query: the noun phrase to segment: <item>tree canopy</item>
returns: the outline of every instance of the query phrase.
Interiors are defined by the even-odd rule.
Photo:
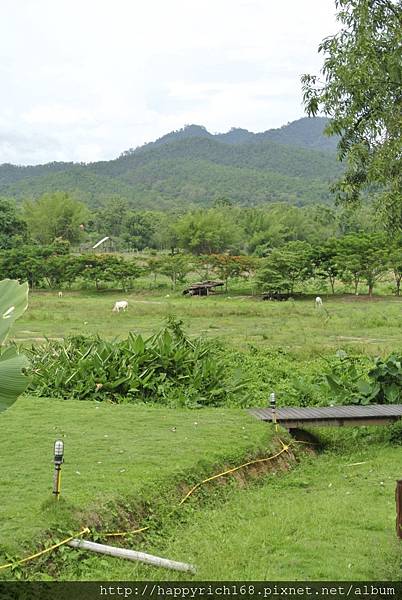
[[[27,201],[24,205],[23,210],[24,216],[28,226],[28,230],[32,238],[43,244],[50,244],[59,237],[72,243],[79,241],[82,232],[81,227],[88,215],[88,210],[86,206],[66,193],[62,192],[51,193],[45,194],[36,201]]]
[[[16,210],[15,203],[3,198],[0,198],[0,249],[6,249],[17,245],[27,240],[27,227],[26,223],[19,215]]]
[[[320,77],[315,75],[303,75],[302,80],[305,106],[308,114],[314,117],[320,110],[331,119],[326,132],[340,136],[338,147],[340,159],[346,161],[347,169],[335,186],[338,199],[346,203],[356,203],[366,189],[377,193],[378,203],[389,229],[400,229],[402,225],[402,173],[401,162],[402,140],[402,72],[401,48],[402,32],[402,0],[336,0],[337,18],[342,27],[336,35],[324,39],[318,50],[325,55]]]

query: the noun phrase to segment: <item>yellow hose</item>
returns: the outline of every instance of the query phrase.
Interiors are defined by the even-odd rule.
[[[18,561],[13,562],[0,566],[0,570],[2,570],[10,567],[19,565],[27,562],[42,555],[51,551],[67,543],[73,539],[81,536],[85,534],[90,532],[89,528],[85,527],[82,531],[74,535],[69,537],[64,540],[45,549],[32,555]]]
[[[177,507],[179,507],[202,485],[208,482],[228,474],[232,473],[245,467],[253,464],[270,461],[276,458],[289,449],[290,445],[287,445],[282,442],[282,440],[279,440],[282,446],[281,451],[269,457],[249,461],[231,469],[222,472],[205,479],[198,483],[194,486],[189,491],[182,499],[179,503]],[[127,535],[132,535],[149,529],[151,527],[149,526],[126,532],[118,532],[108,533],[104,534],[104,537],[123,537]]]

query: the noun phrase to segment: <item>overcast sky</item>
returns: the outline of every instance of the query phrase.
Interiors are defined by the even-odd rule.
[[[170,131],[192,123],[203,125],[211,132],[223,132],[235,126],[255,131],[262,131],[285,124],[302,116],[300,75],[306,72],[317,73],[323,60],[317,53],[318,42],[336,31],[334,0],[1,0],[0,39],[0,163],[34,164],[58,160],[91,161],[114,158],[127,149],[155,139]]]

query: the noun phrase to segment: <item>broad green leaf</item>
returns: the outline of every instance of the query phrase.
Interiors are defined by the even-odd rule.
[[[29,360],[23,355],[18,354],[16,348],[12,347],[4,351],[0,356],[0,412],[4,411],[14,403],[20,394],[24,392],[29,382],[29,378],[21,371],[25,368],[29,366]]]
[[[388,403],[396,403],[399,399],[401,393],[400,388],[397,384],[393,383],[392,384],[383,386],[384,391],[384,395]]]
[[[6,279],[1,281],[0,282],[0,345],[3,344],[14,321],[24,313],[28,305],[28,283],[19,284],[19,282],[14,280]]]
[[[359,382],[358,380],[357,386],[360,393],[366,396],[370,394],[372,391],[372,384],[366,381],[362,380],[360,380]]]

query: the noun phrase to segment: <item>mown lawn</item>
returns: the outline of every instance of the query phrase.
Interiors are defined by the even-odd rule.
[[[58,524],[62,530],[88,524],[77,514],[78,510],[102,514],[102,505],[107,516],[107,501],[124,497],[131,499],[156,495],[156,490],[174,490],[176,482],[193,471],[211,473],[216,465],[238,461],[245,456],[270,449],[272,441],[270,429],[241,410],[217,409],[197,411],[175,410],[127,405],[111,405],[92,402],[50,400],[52,399],[21,398],[6,412],[0,415],[0,551],[20,552],[24,541],[32,548],[32,541],[49,527]],[[62,499],[57,505],[52,498],[53,456],[53,445],[57,437],[65,441],[65,463],[62,470]]]
[[[126,337],[129,331],[151,335],[160,328],[168,314],[173,314],[184,320],[185,325],[191,335],[203,334],[224,339],[237,346],[245,346],[249,343],[262,347],[282,347],[290,349],[306,359],[319,353],[336,350],[340,347],[357,350],[371,354],[384,354],[402,346],[402,299],[391,297],[375,297],[371,300],[364,296],[324,297],[324,310],[316,310],[313,298],[293,301],[279,302],[261,301],[258,297],[219,296],[200,298],[182,297],[179,293],[158,295],[154,293],[88,292],[66,292],[61,299],[53,292],[35,292],[30,294],[29,309],[13,328],[14,339],[27,343],[43,340],[44,336],[59,338],[72,334],[99,334],[108,338]],[[111,312],[114,301],[125,298],[129,301],[128,312],[117,314]]]
[[[395,480],[401,477],[401,448],[369,443],[359,449],[341,453],[331,452],[305,459],[289,473],[266,476],[262,484],[243,489],[233,488],[225,502],[216,501],[212,505],[196,510],[184,524],[173,525],[163,540],[151,539],[145,550],[157,555],[192,563],[197,566],[196,580],[336,580],[387,580],[400,581],[402,573],[402,546],[395,533]],[[79,560],[67,566],[63,577],[100,580],[107,574],[108,579],[129,580],[191,579],[189,575],[114,559],[108,560],[82,552]]]

